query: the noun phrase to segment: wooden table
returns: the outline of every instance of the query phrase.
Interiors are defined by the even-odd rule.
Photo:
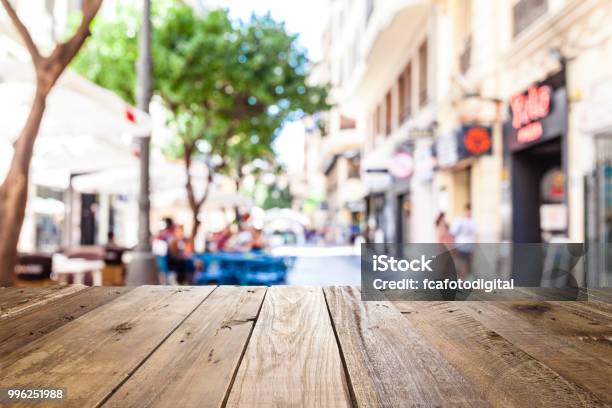
[[[69,397],[64,404],[50,403],[35,406],[107,407],[308,406],[330,407],[471,406],[572,407],[612,405],[612,290],[595,290],[589,302],[521,301],[491,302],[361,302],[359,289],[348,287],[191,287],[145,286],[134,288],[87,287],[76,285],[37,289],[0,288],[0,387],[24,385],[66,388]]]

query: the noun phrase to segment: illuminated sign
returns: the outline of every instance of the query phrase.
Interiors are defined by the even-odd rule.
[[[517,142],[522,144],[532,142],[540,139],[544,133],[542,123],[538,121],[548,116],[551,109],[551,102],[552,90],[550,86],[546,85],[540,86],[533,86],[528,89],[526,93],[522,93],[513,97],[510,103],[512,114],[512,126],[517,132]]]
[[[531,86],[510,98],[509,103],[509,120],[503,125],[504,140],[505,144],[510,151],[517,152],[545,142],[558,137],[563,137],[567,132],[567,94],[565,76],[565,71],[562,70]]]
[[[482,127],[470,127],[465,130],[463,139],[463,143],[465,148],[470,154],[475,155],[480,155],[485,153],[490,152],[491,147],[492,143],[491,135],[489,129]]]

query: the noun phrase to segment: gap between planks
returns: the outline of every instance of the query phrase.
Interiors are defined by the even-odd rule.
[[[197,307],[183,321],[134,371],[103,403],[103,407],[143,406],[152,407],[163,407],[175,405],[182,407],[218,407],[224,404],[248,342],[264,298],[266,291],[266,287],[245,287],[221,286],[216,289]]]

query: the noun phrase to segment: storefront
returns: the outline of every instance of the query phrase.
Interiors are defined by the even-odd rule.
[[[493,150],[492,128],[488,126],[470,125],[464,125],[454,131],[445,133],[438,138],[436,142],[437,168],[437,207],[440,212],[444,212],[449,220],[462,215],[466,204],[472,204],[474,198],[472,181],[473,177],[473,167],[477,158],[491,155]]]
[[[563,70],[513,96],[510,101],[510,119],[504,126],[504,137],[505,155],[509,164],[512,214],[512,241],[517,242],[546,242],[568,236],[567,163],[567,96],[565,82],[565,72]]]
[[[411,230],[410,226],[411,220],[411,195],[410,182],[414,169],[414,161],[413,157],[414,147],[413,143],[406,142],[398,146],[389,164],[389,172],[393,178],[393,182],[390,191],[389,204],[393,205],[391,210],[394,214],[394,231],[389,231],[389,235],[394,236],[394,242],[401,243],[406,243],[411,241]]]
[[[597,287],[610,286],[612,281],[612,118],[610,114],[612,107],[612,77],[593,84],[581,106],[581,130],[592,139],[594,148],[594,161],[591,171],[585,175],[585,206],[584,210],[585,228],[585,240],[591,250],[587,254],[587,285]]]

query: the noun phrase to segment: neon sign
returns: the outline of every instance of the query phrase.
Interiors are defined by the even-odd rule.
[[[519,94],[511,98],[510,104],[512,112],[512,127],[517,130],[517,141],[522,144],[532,142],[541,138],[544,132],[542,124],[539,120],[544,118],[549,115],[551,108],[552,87],[545,85],[541,86],[533,86],[528,89],[526,93]]]

